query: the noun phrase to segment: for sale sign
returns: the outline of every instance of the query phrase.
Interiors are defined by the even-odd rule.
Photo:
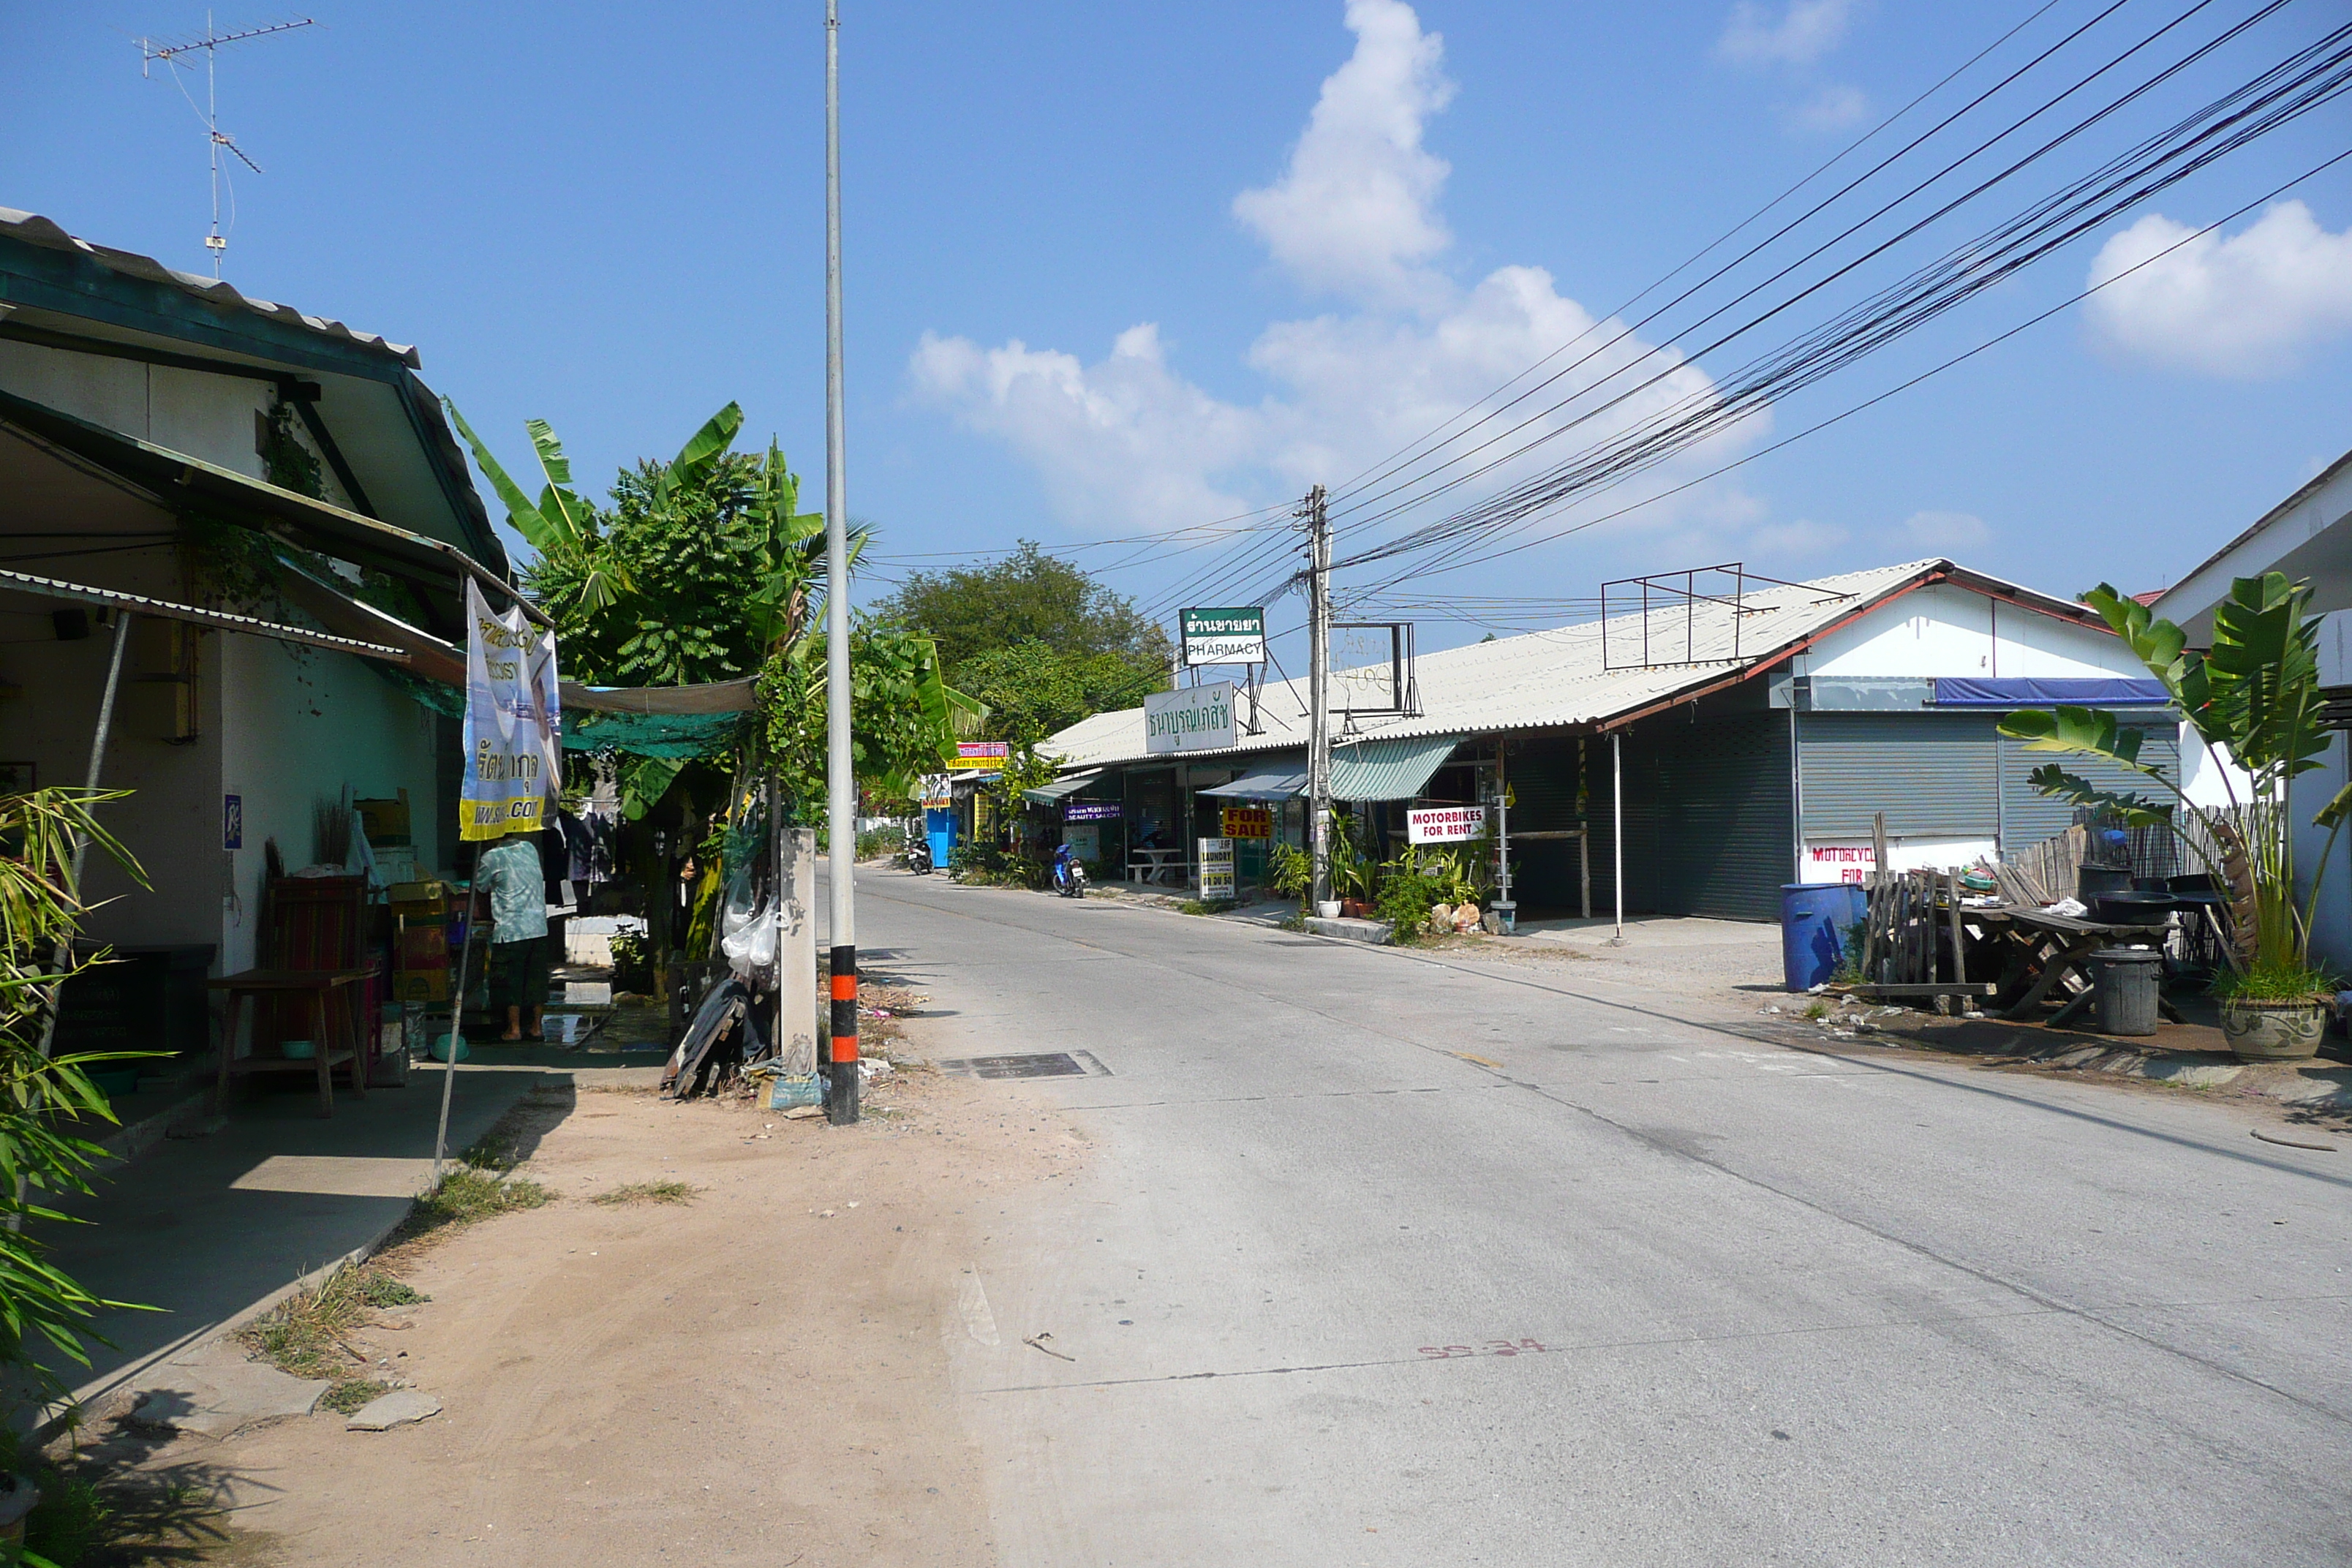
[[[1481,837],[1487,830],[1488,814],[1486,807],[1474,805],[1412,809],[1407,812],[1409,844],[1465,842]]]
[[[1226,838],[1265,840],[1272,837],[1272,813],[1265,805],[1225,805],[1221,812],[1221,832]]]

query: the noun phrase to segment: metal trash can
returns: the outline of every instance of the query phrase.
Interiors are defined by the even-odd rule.
[[[2095,1004],[2102,1031],[2115,1036],[2150,1036],[2158,1032],[2159,989],[2164,960],[2162,951],[2155,948],[2108,948],[2094,952]]]

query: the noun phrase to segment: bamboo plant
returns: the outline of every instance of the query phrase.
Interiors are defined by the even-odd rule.
[[[95,818],[93,808],[128,792],[47,789],[0,797],[0,1367],[15,1368],[51,1393],[62,1387],[37,1342],[79,1365],[89,1364],[80,1339],[96,1311],[130,1305],[102,1299],[45,1259],[45,1244],[22,1230],[26,1220],[62,1223],[69,1218],[51,1206],[52,1194],[89,1192],[104,1149],[65,1128],[73,1120],[115,1121],[107,1098],[90,1083],[85,1069],[91,1064],[144,1053],[87,1053],[55,1058],[44,1053],[46,1026],[63,982],[104,958],[58,963],[89,909],[76,864],[78,843],[96,846],[146,887],[144,877],[129,853]]]
[[[2215,611],[2211,650],[2190,650],[2183,630],[2105,583],[2084,595],[2164,686],[2210,754],[2234,764],[2245,793],[2227,767],[2218,770],[2229,804],[2218,808],[2189,801],[2179,781],[2138,757],[2141,731],[2121,726],[2113,712],[2079,707],[2013,712],[1999,730],[2033,751],[2095,756],[2156,781],[2173,799],[2104,790],[2053,763],[2036,769],[2030,780],[2042,795],[2114,811],[2130,825],[2170,828],[2226,891],[2231,910],[2231,973],[2216,992],[2248,1000],[2297,1001],[2325,995],[2331,981],[2309,961],[2310,925],[2328,854],[2323,851],[2302,907],[2296,903],[2293,779],[2319,766],[2332,737],[2321,721],[2317,616],[2307,615],[2311,586],[2271,573],[2238,580]],[[2312,819],[2329,831],[2329,849],[2352,807],[2351,784]],[[2183,819],[2195,820],[2202,834],[2185,832]]]

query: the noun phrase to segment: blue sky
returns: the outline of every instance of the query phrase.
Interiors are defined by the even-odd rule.
[[[1352,5],[980,7],[848,2],[844,36],[851,510],[879,525],[890,564],[1036,538],[1052,547],[1203,523],[1344,479],[1615,309],[2039,5],[1813,0],[1617,6],[1358,0]],[[518,463],[526,416],[551,419],[586,476],[673,448],[714,406],[740,399],[751,437],[775,432],[813,485],[822,474],[822,8],[816,5],[535,7],[316,1],[320,26],[223,55],[222,121],[268,172],[243,178],[226,273],[242,289],[421,346],[425,376]],[[1802,576],[1942,552],[2051,590],[2157,585],[2181,573],[2352,444],[2352,162],[2295,187],[2304,207],[2251,213],[2079,307],[1861,416],[1590,531],[1486,566],[1411,584],[1412,592],[1581,599],[1606,577],[1730,559]],[[105,1],[8,11],[10,88],[0,111],[0,204],[43,213],[82,237],[204,269],[204,133],[170,84],[142,79],[132,37],[199,29],[200,8]],[[2352,109],[2339,102],[2204,171],[1898,343],[1606,499],[1602,511],[1699,476],[2008,328],[2084,288],[2103,251],[2121,266],[2221,216],[2352,142]],[[1898,255],[1916,265],[2343,18],[2337,6],[2300,0],[2032,176]],[[2074,57],[2088,67],[2187,7],[2132,0]],[[1148,603],[1176,591],[1208,554],[1146,560],[1111,575]],[[2087,0],[2061,0],[1982,71],[2091,16]],[[1264,575],[1210,573],[1187,597],[1231,603]],[[1669,384],[1699,395],[1745,357],[1726,351]],[[2177,35],[2200,37],[2255,7],[2229,0]],[[1638,334],[1642,351],[1682,342],[1672,319]],[[1424,647],[1479,635],[1457,623],[1426,627]],[[224,29],[275,18],[227,8]]]

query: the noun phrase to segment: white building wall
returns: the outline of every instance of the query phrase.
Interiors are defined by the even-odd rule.
[[[251,965],[267,839],[274,838],[289,872],[312,862],[313,806],[343,796],[389,798],[405,787],[411,799],[420,866],[445,867],[434,791],[433,717],[353,657],[257,638],[226,637],[221,791],[241,796],[244,820],[243,848],[233,854],[232,884],[239,908],[224,912],[223,963],[231,970]]]
[[[1936,584],[1902,595],[1874,612],[1824,637],[1792,663],[1795,674],[1825,677],[2050,679],[2147,678],[2147,669],[2122,641],[2107,631],[2063,620],[1952,584]]]
[[[265,477],[257,442],[256,415],[267,412],[275,395],[268,381],[144,364],[139,362],[0,340],[0,388],[59,411],[252,478]]]

